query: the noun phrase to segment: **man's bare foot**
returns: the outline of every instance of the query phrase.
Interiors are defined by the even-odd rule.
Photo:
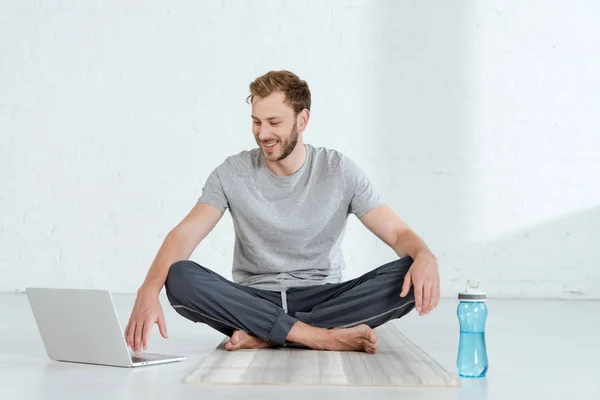
[[[348,351],[364,351],[370,354],[375,354],[378,350],[376,334],[368,325],[364,324],[349,328],[342,328],[326,329],[311,326],[300,321],[294,324],[287,337],[287,340],[296,343],[300,343],[312,349],[319,350]]]
[[[263,339],[253,336],[249,335],[245,332],[240,330],[236,330],[231,337],[229,341],[225,344],[225,349],[229,351],[233,351],[243,349],[258,349],[263,348],[274,347],[277,343],[264,341]]]
[[[335,328],[330,331],[331,335],[330,341],[326,344],[327,350],[342,351],[365,351],[370,354],[375,354],[378,350],[376,333],[367,325],[363,324],[350,328]]]

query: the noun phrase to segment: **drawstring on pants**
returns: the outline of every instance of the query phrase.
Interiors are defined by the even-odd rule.
[[[286,314],[288,313],[287,300],[286,291],[284,290],[279,293],[281,293],[282,307]]]

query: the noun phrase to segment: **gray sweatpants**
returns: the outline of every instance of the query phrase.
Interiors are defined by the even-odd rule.
[[[366,324],[373,328],[408,314],[415,306],[413,287],[405,298],[399,297],[404,278],[413,261],[411,257],[404,257],[377,268],[355,279],[340,283],[288,289],[282,292],[270,291],[239,285],[192,261],[178,261],[171,266],[166,283],[166,293],[171,304],[178,313],[191,321],[204,323],[228,336],[232,335],[235,330],[240,330],[268,341],[273,341],[282,347],[291,343],[285,339],[295,322],[301,321],[313,326],[326,328],[355,326],[361,324]]]

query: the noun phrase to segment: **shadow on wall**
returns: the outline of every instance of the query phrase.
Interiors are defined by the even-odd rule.
[[[600,261],[592,256],[600,245],[598,233],[600,229],[600,206],[593,208],[513,232],[485,242],[467,244],[458,248],[453,252],[459,256],[454,263],[452,274],[461,278],[452,278],[449,285],[453,291],[463,290],[466,279],[473,277],[482,279],[482,283],[491,297],[586,299],[600,299]]]
[[[379,104],[373,119],[373,133],[364,153],[375,182],[390,205],[423,237],[439,257],[443,296],[455,296],[457,291],[462,290],[468,278],[481,278],[490,297],[599,299],[600,270],[598,261],[591,259],[600,225],[600,209],[593,208],[479,243],[471,240],[481,223],[478,203],[478,169],[481,164],[480,100],[482,87],[481,78],[479,32],[475,15],[476,7],[457,7],[454,1],[431,7],[416,1],[380,2],[380,30],[374,44],[378,46],[380,53],[374,64],[378,82],[370,100]]]

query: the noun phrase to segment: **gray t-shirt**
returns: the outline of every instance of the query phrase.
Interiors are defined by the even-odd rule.
[[[232,217],[235,233],[235,242],[232,273],[233,281],[242,285],[268,290],[281,291],[291,287],[301,287],[340,282],[345,264],[341,249],[341,245],[349,213],[361,218],[366,213],[383,204],[365,173],[350,159],[338,151],[306,144],[307,155],[303,165],[294,175],[282,177],[274,175],[267,166],[260,148],[242,152],[228,158],[211,173],[206,182],[198,202],[210,204],[224,212],[229,209]]]

